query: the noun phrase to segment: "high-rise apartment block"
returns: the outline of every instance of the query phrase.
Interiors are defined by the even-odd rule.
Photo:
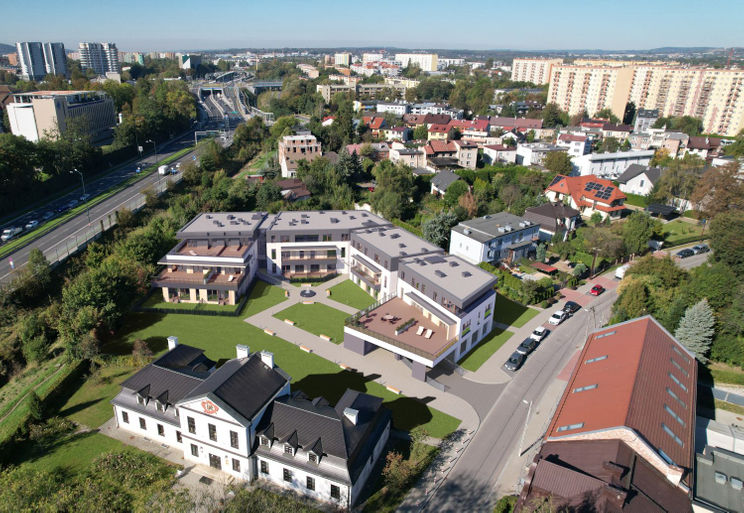
[[[104,75],[108,72],[119,73],[121,70],[119,62],[117,46],[113,43],[80,42],[79,47],[81,66],[84,69],[92,69],[99,75]]]
[[[402,67],[407,67],[410,65],[417,65],[422,71],[429,72],[437,71],[438,67],[438,54],[423,54],[401,53],[395,54],[395,61],[400,62]]]
[[[622,118],[628,102],[633,102],[636,109],[657,110],[660,116],[691,116],[702,120],[704,132],[733,136],[744,128],[744,96],[741,91],[744,84],[744,69],[717,69],[684,67],[676,65],[644,64],[634,62],[630,64],[612,65],[605,63],[598,65],[554,65],[551,72],[548,100],[572,115],[585,111],[590,115],[608,107],[617,117]]]
[[[26,80],[41,80],[48,74],[67,75],[66,59],[66,55],[63,43],[19,42],[16,45],[18,60],[21,65],[22,73],[22,77]]]
[[[352,55],[346,51],[342,53],[336,53],[334,56],[334,62],[335,66],[344,66],[348,67],[351,63]]]
[[[554,65],[559,65],[563,63],[563,59],[559,58],[550,59],[542,58],[522,58],[518,59],[514,59],[512,65],[512,81],[525,82],[529,82],[540,85],[549,83],[552,69]]]

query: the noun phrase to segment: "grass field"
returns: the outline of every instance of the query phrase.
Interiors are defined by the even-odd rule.
[[[663,225],[664,237],[666,246],[673,246],[679,241],[696,236],[700,236],[702,233],[702,227],[695,224],[689,223],[678,219]]]
[[[489,335],[467,354],[465,358],[458,363],[464,369],[474,372],[494,354],[513,334],[512,332],[495,328]]]
[[[252,286],[248,300],[241,314],[243,318],[249,317],[286,300],[283,289],[277,286],[271,285],[261,280],[257,279]]]
[[[270,152],[263,152],[257,156],[249,163],[237,174],[235,175],[234,179],[241,179],[248,175],[255,174],[261,171],[265,167],[268,160],[271,156],[276,156],[276,151]]]
[[[330,299],[334,300],[360,310],[364,309],[374,303],[375,299],[350,280],[347,280],[329,289],[331,293]]]
[[[708,366],[711,376],[712,374],[713,381],[716,385],[723,384],[744,385],[744,370],[734,366],[728,365],[723,363],[711,362]]]
[[[295,322],[295,326],[299,328],[319,336],[320,334],[330,336],[333,343],[340,344],[343,340],[343,332],[344,320],[350,315],[320,303],[307,304],[297,303],[275,314],[274,317],[280,320],[289,319]]]
[[[120,442],[101,434],[90,432],[63,435],[55,440],[51,447],[40,448],[34,444],[24,444],[22,454],[16,463],[24,463],[31,464],[37,470],[53,471],[60,468],[72,474],[82,471],[96,458],[105,452],[130,450],[134,451],[138,449],[129,448]]]
[[[630,193],[624,193],[627,198],[624,203],[634,206],[645,208],[648,204],[648,198],[645,196],[638,195]]]
[[[497,294],[494,309],[494,320],[515,327],[522,327],[534,317],[539,311],[529,308],[516,302],[510,300],[501,294]]]
[[[432,436],[441,438],[455,430],[459,424],[459,420],[427,406],[425,402],[417,399],[393,394],[374,381],[377,375],[366,375],[342,370],[334,363],[313,354],[307,354],[296,346],[277,337],[270,336],[239,318],[157,314],[151,313],[131,313],[124,321],[125,329],[118,332],[104,345],[103,352],[130,355],[133,341],[137,339],[144,339],[155,353],[162,353],[167,347],[166,338],[171,335],[179,337],[179,342],[206,349],[204,354],[215,360],[235,358],[235,344],[247,344],[252,351],[268,350],[274,353],[276,363],[293,378],[292,386],[293,390],[301,390],[311,397],[322,395],[334,405],[348,387],[384,398],[386,406],[392,411],[396,428],[408,430],[422,424]],[[110,407],[106,401],[99,401],[89,407],[98,408]],[[81,409],[79,414],[96,418],[99,413],[88,413]],[[80,396],[79,401],[83,403],[84,399]]]

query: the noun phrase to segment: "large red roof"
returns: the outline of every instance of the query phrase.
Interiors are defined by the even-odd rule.
[[[624,209],[622,204],[627,197],[611,181],[600,178],[594,175],[574,176],[570,176],[558,175],[553,181],[547,190],[566,195],[570,195],[573,199],[577,207],[590,207],[607,212]],[[618,205],[611,205],[616,201],[620,201]]]
[[[449,122],[449,128],[456,128],[462,131],[488,131],[489,124],[488,120],[454,120],[454,119]]]

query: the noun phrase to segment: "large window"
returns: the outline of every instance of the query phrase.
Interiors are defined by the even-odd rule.
[[[196,444],[191,444],[191,452],[192,456],[198,457],[199,455],[199,453],[198,448]]]
[[[283,470],[283,480],[287,482],[291,482],[292,480],[292,473],[289,469],[285,468]]]
[[[182,435],[180,431],[176,431],[176,439],[177,443],[182,443]]]
[[[128,412],[124,412],[126,411],[122,412],[122,421],[125,423],[129,423],[129,419]]]
[[[141,429],[146,430],[146,422],[144,418],[140,417],[139,420],[139,424]]]
[[[335,499],[340,499],[340,487],[332,484],[331,487],[331,497]]]
[[[194,418],[190,417],[187,417],[188,432],[192,434],[195,434],[196,430],[195,429],[195,422]]]
[[[315,490],[315,480],[313,477],[307,476],[306,481],[306,488],[309,490]]]
[[[232,461],[232,467],[233,471],[238,472],[240,472],[240,461],[237,459],[233,458]]]
[[[260,472],[263,474],[269,474],[268,463],[269,462],[261,460],[263,461],[260,461]]]
[[[230,431],[230,443],[231,447],[237,449],[239,448],[238,433],[233,431]]]
[[[208,424],[209,439],[212,441],[217,441],[217,439],[216,426],[212,424]]]
[[[157,424],[157,431],[159,436],[165,436],[164,428],[162,424]]]

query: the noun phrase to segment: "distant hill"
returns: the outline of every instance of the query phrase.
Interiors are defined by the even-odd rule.
[[[4,54],[13,53],[16,51],[15,45],[12,45],[0,43],[0,54]]]

